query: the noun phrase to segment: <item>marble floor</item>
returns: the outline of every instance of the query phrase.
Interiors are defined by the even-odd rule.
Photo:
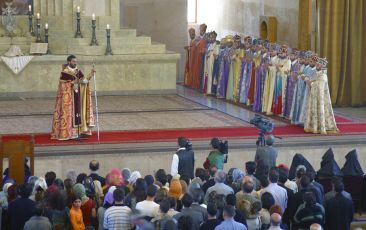
[[[188,88],[177,85],[177,95],[153,95],[131,96],[103,96],[98,98],[100,123],[100,130],[105,131],[128,130],[172,129],[177,128],[198,128],[211,127],[250,126],[249,122],[255,113],[248,109],[210,96],[205,96],[198,92]],[[55,98],[10,98],[6,99],[2,98],[0,101],[0,134],[37,133],[49,133],[52,122],[52,116],[55,102]],[[336,113],[346,117],[351,117],[360,121],[366,122],[366,108],[335,108]],[[290,124],[282,119],[274,118],[268,118],[278,126],[285,126]]]

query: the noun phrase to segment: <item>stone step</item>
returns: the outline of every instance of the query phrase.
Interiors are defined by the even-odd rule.
[[[113,54],[117,55],[138,54],[159,54],[166,53],[166,49],[164,44],[144,45],[123,45],[117,44],[119,45],[113,45],[112,43],[112,50]],[[105,55],[106,48],[105,44],[100,46],[68,46],[67,48],[69,53],[72,53],[78,55],[94,55],[96,56],[101,55]],[[57,55],[57,51],[52,52],[52,45],[51,48],[51,52]]]
[[[111,38],[118,37],[136,37],[137,33],[135,29],[121,29],[119,30],[111,30]],[[50,30],[49,33],[50,39],[51,37],[64,38],[74,38],[75,34],[76,31],[72,32],[66,32],[61,30],[57,30],[53,31]],[[91,30],[83,30],[81,31],[84,38],[91,38],[92,31]],[[105,37],[106,35],[106,31],[104,30],[96,30],[96,36],[99,37]]]
[[[29,54],[30,49],[30,45],[24,44],[17,44],[19,45],[16,45],[20,47],[22,52],[24,53],[22,54]],[[9,50],[10,46],[9,44],[0,44],[0,56],[7,52]]]
[[[137,36],[139,37],[119,37],[111,38],[111,43],[115,44],[119,44],[138,45],[136,44],[143,45],[147,45],[151,44],[151,38],[149,37]],[[91,42],[91,38],[74,38],[68,39],[64,38],[62,42],[69,45],[74,45],[89,46]],[[97,35],[97,40],[99,45],[106,44],[106,37],[98,37]]]
[[[10,46],[10,44],[18,45],[25,44],[30,44],[31,42],[35,42],[35,37],[12,37],[14,38],[6,37],[0,37],[0,45],[6,45]]]

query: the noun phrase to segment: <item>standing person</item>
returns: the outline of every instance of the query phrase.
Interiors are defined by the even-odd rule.
[[[261,191],[261,197],[263,193],[268,192],[273,195],[276,204],[280,206],[282,210],[286,210],[287,206],[288,199],[287,192],[286,190],[277,184],[279,179],[279,172],[277,168],[271,168],[269,174],[269,178],[270,184],[265,188]]]
[[[159,208],[159,204],[155,203],[154,200],[155,197],[157,192],[157,186],[153,185],[150,185],[147,190],[147,195],[146,200],[139,202],[136,205],[136,210],[139,210],[143,216],[152,218],[155,211]]]
[[[344,190],[343,181],[339,180],[334,183],[334,189],[336,193],[335,197],[328,200],[325,205],[325,230],[349,230],[351,223],[353,219],[354,212],[354,208],[352,200],[346,197],[342,194]]]
[[[286,90],[283,107],[283,114],[285,118],[289,119],[293,101],[294,97],[294,93],[296,82],[295,78],[294,77],[300,70],[301,65],[299,62],[298,58],[299,54],[299,50],[295,48],[294,48],[289,56],[289,58],[291,62],[291,68],[287,78],[286,89]]]
[[[288,48],[286,45],[282,45],[280,49],[279,48],[278,60],[276,66],[277,73],[276,74],[276,80],[273,99],[272,109],[272,113],[281,116],[283,116],[283,106],[285,103],[285,94],[286,90],[287,78],[289,72],[291,68],[291,62],[288,58],[287,56],[288,52]]]
[[[325,224],[324,223],[325,217],[325,212],[323,206],[317,203],[316,204],[316,199],[314,194],[311,192],[306,192],[303,197],[303,199],[304,203],[299,206],[294,216],[294,220],[296,224],[297,222],[298,229],[308,229],[312,223],[317,223],[321,225]]]
[[[42,216],[43,210],[43,208],[39,206],[37,206],[35,210],[35,215],[32,217],[25,223],[24,228],[23,230],[52,230],[52,227],[50,222],[48,218],[44,216]]]
[[[63,66],[59,81],[59,86],[57,94],[55,109],[52,128],[51,139],[64,140],[74,139],[78,137],[79,134],[91,135],[91,129],[94,125],[94,119],[91,94],[91,90],[88,82],[96,71],[94,67],[93,68],[88,76],[86,76],[78,69],[76,56],[71,55],[67,57],[67,65]]]
[[[183,137],[178,137],[178,143],[179,147],[177,151],[173,156],[171,167],[171,175],[174,176],[178,174],[182,177],[187,177],[191,179],[195,178],[194,177],[194,162],[195,164],[194,154],[193,150],[187,149],[188,144],[189,146],[189,141],[187,138]]]
[[[210,144],[212,148],[212,150],[209,154],[206,161],[208,161],[209,165],[209,167],[212,166],[216,166],[217,168],[217,170],[223,170],[225,161],[225,154],[220,151],[220,147],[221,143],[220,139],[215,137],[211,140]]]
[[[85,187],[81,184],[78,183],[73,186],[73,189],[75,196],[80,197],[82,202],[81,201],[81,206],[80,208],[82,212],[83,216],[83,222],[85,225],[86,226],[90,226],[92,225],[92,221],[96,218],[96,206],[95,201],[86,196],[86,194]]]
[[[270,50],[270,59],[268,63],[268,74],[265,83],[264,96],[263,94],[264,99],[263,99],[265,103],[263,104],[265,107],[263,112],[264,112],[268,115],[272,115],[272,110],[271,110],[273,102],[274,96],[274,91],[276,83],[276,77],[277,69],[276,65],[278,64],[278,59],[277,52],[279,48],[277,44],[272,44]]]
[[[209,95],[212,94],[213,73],[214,68],[214,64],[219,54],[219,46],[216,42],[217,33],[214,31],[209,34],[209,41],[208,50],[206,54],[205,65],[205,78],[204,93]]]
[[[104,229],[113,230],[120,230],[118,229],[130,230],[132,226],[131,227],[130,221],[131,209],[128,207],[123,205],[124,196],[124,192],[123,189],[119,188],[115,189],[113,193],[114,205],[106,210],[104,214]]]
[[[220,220],[216,218],[216,216],[218,212],[216,205],[214,202],[209,202],[207,206],[208,219],[200,226],[200,230],[214,230],[216,226],[218,226],[221,222]]]
[[[216,227],[215,230],[225,230],[229,229],[234,230],[247,230],[247,229],[244,224],[237,222],[234,219],[235,214],[235,210],[234,206],[228,205],[226,205],[223,210],[223,214],[224,220],[221,224]]]
[[[311,87],[310,91],[308,104],[307,111],[307,116],[304,127],[305,132],[317,133],[324,134],[334,133],[338,133],[339,131],[337,127],[334,115],[329,91],[328,80],[326,70],[327,63],[326,59],[319,58],[316,65],[317,75],[316,79],[307,81],[308,85]]]
[[[262,160],[264,164],[270,168],[275,167],[276,165],[276,160],[278,155],[278,151],[273,145],[275,141],[275,137],[273,135],[269,135],[266,139],[266,146],[261,146],[257,148],[255,158],[255,162],[260,162],[258,161]]]
[[[85,228],[85,226],[83,220],[83,215],[81,209],[80,210],[81,204],[81,198],[76,196],[74,196],[72,200],[72,207],[70,211],[70,223],[72,228],[70,229],[75,230],[84,230]]]
[[[33,215],[35,211],[35,207],[36,203],[33,201],[29,199],[29,197],[32,191],[31,185],[26,183],[27,184],[23,184],[18,187],[18,194],[20,197],[10,202],[8,206],[8,221],[10,224],[10,229],[13,230],[23,229],[25,222],[29,220]]]
[[[90,176],[93,180],[94,182],[95,180],[99,181],[102,187],[105,186],[105,178],[99,175],[98,172],[100,165],[98,161],[94,160],[90,161],[89,165],[90,173],[89,178]]]
[[[196,33],[194,28],[190,28],[189,31],[190,43],[188,46],[184,47],[187,52],[186,61],[185,71],[184,80],[184,84],[188,86],[192,86],[193,82],[192,76],[190,70],[191,67],[192,69],[191,63],[192,65],[192,54],[191,50],[192,48],[192,44],[196,36]]]
[[[226,179],[227,177],[227,173],[223,171],[217,171],[214,178],[215,182],[215,185],[207,189],[207,191],[204,199],[206,204],[207,204],[209,200],[209,196],[211,192],[215,191],[217,195],[218,194],[221,194],[225,196],[225,197],[229,194],[234,194],[234,192],[232,188],[225,184]]]
[[[192,87],[195,89],[201,89],[202,82],[201,75],[201,71],[203,71],[202,64],[203,58],[205,54],[204,52],[206,48],[207,44],[207,41],[205,37],[207,28],[207,24],[201,24],[200,27],[200,35],[196,38],[192,44],[192,51],[194,51],[194,53],[192,53],[193,57],[192,67],[193,66],[192,70],[190,69],[191,74],[192,72],[193,79],[193,83]]]

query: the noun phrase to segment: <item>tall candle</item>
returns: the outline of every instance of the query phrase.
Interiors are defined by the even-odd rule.
[[[77,6],[77,12],[80,13],[80,6]]]
[[[45,24],[45,29],[48,29],[48,23]]]
[[[40,19],[40,13],[37,13],[37,19]]]
[[[95,20],[95,14],[93,12],[92,16],[92,20]]]
[[[110,25],[108,23],[107,25],[107,29],[110,29]]]
[[[33,11],[32,10],[32,6],[30,4],[29,6],[29,12]]]

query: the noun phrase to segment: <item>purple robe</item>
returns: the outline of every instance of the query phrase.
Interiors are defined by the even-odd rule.
[[[287,84],[285,94],[285,102],[284,107],[283,114],[285,118],[289,118],[290,116],[293,100],[294,96],[294,92],[296,84],[296,82],[291,75],[292,73],[296,73],[298,72],[300,68],[300,64],[297,62],[293,64],[292,63],[290,73],[287,79]]]
[[[222,77],[220,83],[219,93],[219,97],[226,98],[227,85],[229,76],[230,66],[230,49],[228,48],[224,51],[223,58],[223,66]]]

